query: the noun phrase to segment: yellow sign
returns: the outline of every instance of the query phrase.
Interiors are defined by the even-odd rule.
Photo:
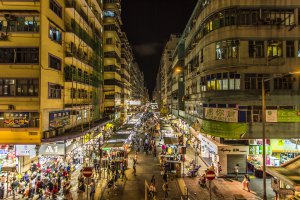
[[[0,144],[41,144],[41,135],[39,130],[38,129],[34,129],[31,131],[8,131],[10,130],[4,131],[0,131]]]

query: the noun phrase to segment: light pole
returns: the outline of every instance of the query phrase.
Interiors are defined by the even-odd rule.
[[[299,70],[295,72],[289,72],[288,74],[284,74],[276,77],[277,76],[266,79],[262,79],[262,132],[263,146],[263,150],[262,154],[263,158],[263,200],[267,200],[266,183],[266,140],[265,128],[266,118],[266,108],[265,89],[265,82],[272,80],[276,78],[280,78],[284,77],[288,75],[296,74],[300,74],[300,72]]]

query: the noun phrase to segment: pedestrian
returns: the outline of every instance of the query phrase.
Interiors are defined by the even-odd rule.
[[[134,162],[133,167],[133,173],[135,177],[136,175],[136,164]]]
[[[239,164],[236,164],[234,168],[235,178],[238,179],[239,168]]]
[[[165,182],[169,181],[167,179],[167,173],[168,172],[164,171],[163,178],[164,182]]]
[[[168,198],[168,184],[169,183],[165,182],[162,187],[164,192],[165,198]]]
[[[5,188],[4,187],[4,183],[1,183],[0,190],[0,199],[4,199],[4,194]]]
[[[151,183],[155,185],[155,175],[153,175],[150,182]]]
[[[95,194],[95,187],[96,189],[95,181],[93,178],[92,181],[90,185],[90,191],[91,189],[90,194],[90,200],[94,200]]]
[[[156,188],[154,184],[152,182],[149,187],[149,191],[151,198],[155,198]]]
[[[244,178],[242,183],[243,187],[243,190],[247,189],[248,192],[250,192],[250,186],[249,188],[250,180],[250,179],[248,175],[246,174],[245,173]]]

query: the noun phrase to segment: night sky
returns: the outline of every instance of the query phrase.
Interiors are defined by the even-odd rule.
[[[133,49],[135,58],[139,65],[145,76],[145,83],[151,96],[155,86],[156,74],[157,73],[163,48],[172,33],[182,33],[189,19],[196,4],[197,0],[122,0],[122,17],[123,25],[122,30],[126,32],[129,41]]]

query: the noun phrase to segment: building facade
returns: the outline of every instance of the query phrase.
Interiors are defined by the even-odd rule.
[[[70,0],[65,1],[59,0],[34,1],[29,0],[21,1],[0,1],[0,65],[2,66],[0,80],[0,97],[1,113],[0,131],[3,139],[0,143],[7,143],[11,144],[20,143],[39,144],[43,138],[55,137],[64,134],[65,130],[85,124],[89,124],[102,118],[103,109],[101,109],[102,99],[102,44],[101,40],[102,34],[102,6],[100,1]]]

